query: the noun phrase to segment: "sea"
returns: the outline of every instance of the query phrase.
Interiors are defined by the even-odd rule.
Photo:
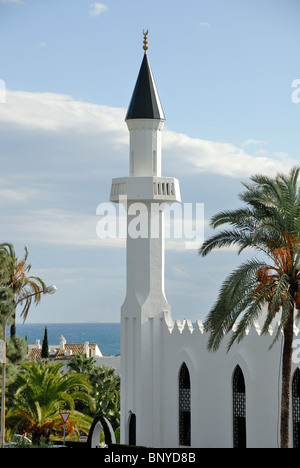
[[[120,355],[120,323],[51,323],[47,324],[33,323],[16,323],[16,335],[27,339],[27,343],[31,344],[39,339],[42,345],[46,326],[47,327],[48,343],[50,345],[59,345],[60,337],[63,336],[66,340],[67,344],[82,344],[88,341],[91,344],[97,344],[103,355]],[[9,329],[6,334],[9,336]]]

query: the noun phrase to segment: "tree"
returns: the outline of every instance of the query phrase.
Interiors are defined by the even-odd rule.
[[[28,346],[26,341],[20,337],[16,336],[7,340],[6,359],[7,360],[6,367],[6,385],[10,385],[10,383],[14,381],[19,371],[19,366],[21,362],[25,359],[28,353]],[[6,391],[9,397],[9,392]]]
[[[282,331],[284,339],[282,362],[281,421],[280,431],[282,449],[289,446],[289,418],[293,331],[294,319],[300,317],[300,193],[297,187],[300,167],[294,167],[288,175],[278,174],[274,179],[260,175],[253,176],[250,184],[243,184],[246,189],[239,197],[247,205],[243,208],[218,213],[210,220],[213,229],[228,223],[231,227],[212,236],[204,242],[199,252],[203,257],[216,248],[235,245],[239,247],[239,253],[248,248],[253,249],[262,256],[248,260],[231,273],[222,285],[218,298],[205,323],[205,328],[210,334],[208,348],[213,351],[218,349],[225,334],[231,332],[233,325],[238,324],[228,343],[228,350],[235,341],[239,342],[245,335],[247,327],[252,325],[262,312],[263,307],[267,306],[267,314],[261,333],[266,334],[270,325],[276,314],[280,315],[280,322],[274,343]]]
[[[104,416],[111,422],[113,428],[116,429],[120,426],[120,378],[116,373],[114,368],[112,367],[103,366],[97,367],[96,362],[93,358],[87,358],[86,355],[75,355],[69,363],[68,368],[70,372],[81,373],[87,375],[92,388],[92,392],[95,403],[95,412]],[[85,404],[80,403],[78,407],[80,411],[90,413]]]
[[[45,327],[44,337],[43,339],[42,346],[41,357],[44,359],[48,359],[49,357],[49,351],[48,338],[47,327]]]
[[[8,315],[13,305],[13,294],[11,290],[7,285],[8,279],[9,278],[8,273],[9,258],[7,252],[0,250],[0,322],[2,322],[2,319]],[[14,359],[16,349],[20,344],[20,340],[16,343],[11,343],[8,350],[6,350],[7,356],[7,365],[8,367],[7,372],[9,381],[13,379],[15,368],[10,362],[10,358],[11,354],[14,361]],[[0,326],[0,339],[4,338],[3,337],[3,327]],[[0,375],[2,375],[3,364],[0,368]],[[14,350],[14,344],[17,344]],[[0,346],[4,346],[3,342]],[[0,350],[0,354],[2,354],[1,349]]]
[[[86,376],[77,374],[61,374],[62,363],[48,364],[41,362],[37,363],[32,361],[23,364],[23,373],[19,373],[14,385],[16,389],[13,404],[7,414],[7,425],[15,430],[24,431],[32,434],[32,440],[34,444],[39,445],[42,437],[48,443],[52,435],[56,435],[62,431],[62,421],[59,413],[62,411],[70,411],[71,413],[66,426],[66,435],[76,429],[81,429],[88,432],[92,419],[75,410],[75,405],[76,401],[84,401],[93,408],[94,401],[90,394],[91,388]]]
[[[86,374],[90,374],[94,369],[96,361],[92,358],[87,358],[86,354],[80,355],[81,354],[76,354],[70,361],[68,364],[68,370],[72,372]]]
[[[11,289],[7,286],[9,281],[9,267],[10,259],[8,253],[0,248],[0,314],[3,316],[7,315],[13,305],[13,293]]]
[[[55,292],[56,288],[54,286],[48,288],[40,278],[26,275],[31,270],[31,265],[26,264],[28,252],[25,247],[25,258],[19,262],[17,258],[12,244],[0,244],[0,258],[5,258],[5,275],[2,275],[2,284],[0,284],[0,293],[1,298],[0,305],[0,316],[2,328],[3,348],[2,354],[4,355],[4,359],[2,359],[1,399],[1,420],[0,443],[0,447],[4,447],[5,439],[5,416],[6,408],[5,397],[6,375],[6,360],[5,355],[6,343],[6,328],[13,315],[14,326],[10,332],[13,339],[15,336],[15,312],[17,305],[25,303],[21,315],[23,315],[25,321],[31,304],[33,299],[36,304],[40,301],[42,294]]]
[[[33,299],[36,305],[41,301],[42,292],[47,288],[44,282],[41,278],[34,276],[28,276],[32,265],[27,263],[28,255],[28,250],[25,246],[25,254],[23,259],[19,260],[15,252],[13,245],[9,243],[2,243],[0,246],[0,251],[6,258],[6,280],[3,284],[3,286],[8,287],[14,295],[14,300],[15,304],[24,297],[24,305],[21,314],[25,322]],[[15,336],[16,332],[15,317],[15,311],[12,316],[13,318],[13,323],[11,327],[11,337]],[[34,297],[25,298],[27,295],[35,293]]]
[[[112,367],[101,366],[99,367],[95,367],[90,376],[90,380],[96,405],[96,412],[106,417],[110,422],[115,431],[120,425],[120,377],[115,373],[115,369]]]

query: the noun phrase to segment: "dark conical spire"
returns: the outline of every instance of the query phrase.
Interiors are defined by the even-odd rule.
[[[162,108],[157,90],[148,59],[147,52],[148,46],[144,46],[145,53],[143,59],[137,80],[131,100],[125,120],[138,119],[158,119],[165,120],[164,112]]]

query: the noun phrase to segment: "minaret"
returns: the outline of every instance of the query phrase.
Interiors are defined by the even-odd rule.
[[[160,359],[159,347],[155,347],[155,331],[162,316],[169,317],[170,307],[166,300],[164,288],[164,211],[166,204],[180,201],[179,183],[175,178],[161,177],[161,136],[165,118],[149,63],[147,51],[148,50],[147,31],[144,35],[144,55],[132,97],[125,120],[130,133],[129,170],[130,176],[112,180],[110,201],[124,203],[127,210],[127,281],[126,296],[121,311],[121,443],[135,443],[139,445],[155,446],[155,438],[159,437],[159,409],[159,402],[154,401],[155,397],[152,385],[154,377],[155,360]]]

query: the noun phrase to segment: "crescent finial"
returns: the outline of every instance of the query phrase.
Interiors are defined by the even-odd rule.
[[[145,32],[143,28],[144,41],[143,42],[144,46],[143,44],[143,48],[145,52],[146,53],[147,53],[148,47],[148,37],[147,39],[148,32],[148,28],[146,32]]]

